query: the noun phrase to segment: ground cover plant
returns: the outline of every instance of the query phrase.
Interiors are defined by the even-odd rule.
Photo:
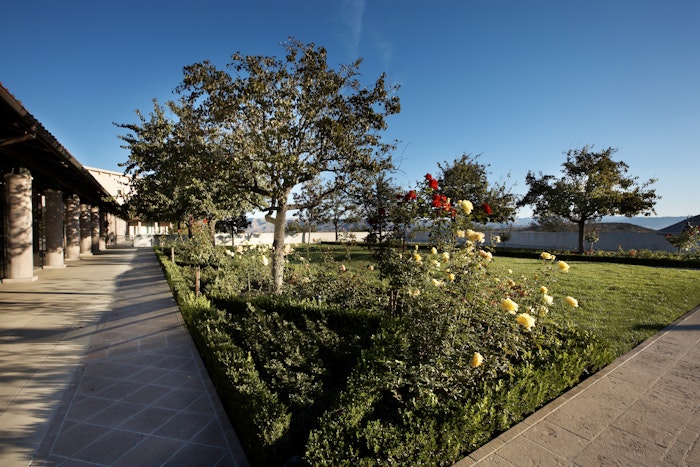
[[[204,253],[192,254],[185,239],[173,244],[177,265],[165,253],[161,258],[188,324],[253,465],[308,464],[312,465],[451,464],[581,380],[700,302],[699,271],[565,261],[545,251],[536,259],[498,258],[470,220],[475,204],[465,199],[454,203],[440,196],[435,180],[427,177],[423,189],[398,197],[392,208],[403,213],[404,225],[384,225],[368,252],[348,245],[288,248],[284,294],[270,296],[269,248],[246,246],[227,251],[197,243]],[[433,227],[430,246],[408,246],[401,235],[411,218],[430,218]],[[200,269],[202,298],[192,293],[195,271]]]

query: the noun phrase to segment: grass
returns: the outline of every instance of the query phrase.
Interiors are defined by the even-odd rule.
[[[553,289],[556,298],[563,299],[567,294],[579,300],[579,308],[570,311],[571,320],[579,327],[593,332],[608,341],[614,353],[620,355],[630,350],[700,304],[700,270],[663,268],[644,266],[576,261],[569,263],[571,267],[568,273],[557,274],[557,282]],[[524,275],[530,277],[538,274],[541,268],[542,261],[504,257],[496,259],[496,268],[512,269],[514,276]]]

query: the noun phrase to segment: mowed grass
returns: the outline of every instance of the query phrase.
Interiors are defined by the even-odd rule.
[[[655,334],[681,316],[700,305],[700,270],[664,268],[605,263],[569,261],[570,269],[567,273],[555,273],[556,283],[551,288],[556,298],[562,299],[568,295],[579,299],[579,308],[570,310],[570,317],[577,327],[591,331],[608,341],[614,354],[620,356]],[[496,259],[494,266],[503,270],[512,269],[514,277],[521,275],[531,278],[541,272],[542,261],[516,258],[501,257]]]
[[[594,333],[607,341],[615,355],[622,355],[658,332],[681,316],[700,305],[700,269],[680,269],[578,261],[571,261],[569,272],[555,274],[556,283],[549,286],[555,298],[561,300],[568,295],[576,298],[579,302],[579,308],[570,310],[570,317],[576,326]],[[297,247],[297,254],[316,264],[329,259],[344,264],[350,271],[367,273],[367,266],[373,264],[371,253],[362,246],[312,245]],[[511,277],[525,276],[531,279],[542,274],[543,260],[502,257],[496,256],[491,267],[494,273],[513,271]]]

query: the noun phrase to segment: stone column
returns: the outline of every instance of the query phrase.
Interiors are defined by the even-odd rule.
[[[100,212],[99,219],[99,224],[100,228],[99,235],[99,251],[107,251],[107,236],[109,231],[109,227],[108,223],[107,214],[106,212]]]
[[[98,206],[92,206],[90,210],[91,222],[91,250],[93,254],[99,253],[100,233],[100,214]]]
[[[28,174],[12,174],[5,174],[6,198],[6,257],[7,261],[6,268],[6,276],[2,282],[23,282],[37,280],[33,273],[33,226],[32,203],[32,177]]]
[[[80,204],[80,255],[85,255],[87,256],[92,254],[91,250],[92,246],[91,231],[91,221],[90,206],[86,204]]]
[[[64,258],[64,231],[63,226],[64,208],[62,192],[50,189],[45,192],[46,205],[45,210],[46,242],[46,260],[43,268],[60,268],[65,267]]]
[[[65,260],[68,261],[78,260],[80,256],[80,209],[79,198],[76,196],[71,196],[66,199],[65,216],[66,214],[66,255]]]

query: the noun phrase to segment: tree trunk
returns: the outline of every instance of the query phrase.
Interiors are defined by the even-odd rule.
[[[283,205],[278,208],[274,222],[274,232],[272,266],[273,283],[274,293],[277,294],[281,294],[283,285],[284,269],[284,243],[286,231],[286,220],[287,206]]]
[[[581,219],[578,223],[578,252],[581,254],[585,253],[584,252],[584,233],[585,229],[586,219]]]

